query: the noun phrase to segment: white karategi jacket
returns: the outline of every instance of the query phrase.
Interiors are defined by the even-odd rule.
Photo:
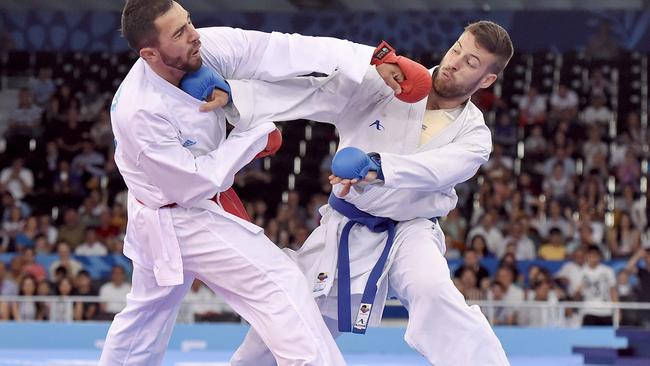
[[[243,229],[258,232],[262,229],[228,213],[209,199],[232,186],[235,173],[254,158],[265,146],[268,133],[275,129],[271,122],[255,124],[239,123],[226,140],[225,114],[222,109],[206,113],[199,112],[200,102],[158,76],[143,60],[138,59],[118,89],[111,105],[111,117],[116,146],[115,160],[129,190],[127,231],[124,246],[124,254],[135,262],[153,270],[159,286],[169,286],[183,283],[182,261],[170,210],[166,205],[174,203],[184,207],[200,207],[240,224]],[[314,72],[331,73],[336,69],[359,83],[362,79],[372,54],[373,48],[331,38],[319,38],[277,33],[266,33],[222,27],[198,29],[202,41],[201,56],[204,62],[227,78],[253,78],[273,81]]]
[[[242,123],[261,123],[267,121],[284,121],[304,118],[335,124],[340,137],[339,149],[350,146],[357,147],[367,152],[380,152],[384,181],[377,184],[356,185],[344,199],[365,212],[399,221],[396,238],[379,284],[370,324],[376,324],[381,316],[388,289],[386,278],[392,259],[405,238],[423,229],[428,230],[432,228],[431,218],[446,215],[458,203],[454,186],[472,177],[483,163],[487,162],[491,149],[491,135],[480,110],[470,101],[465,104],[459,116],[425,145],[418,147],[426,105],[426,99],[414,104],[408,104],[397,99],[374,69],[370,66],[360,86],[338,71],[326,78],[297,78],[273,84],[250,80],[229,81],[233,92],[233,101],[239,115],[232,115]],[[323,216],[320,225],[295,255],[301,268],[309,280],[314,282],[313,292],[315,297],[330,294],[336,265],[339,234],[348,219],[327,206],[320,209]],[[362,294],[370,271],[378,259],[387,237],[386,233],[376,234],[356,224],[350,234],[350,260],[351,290],[353,294]],[[436,223],[437,245],[443,255],[445,251],[444,234]],[[319,273],[330,274],[325,283],[317,278]],[[342,187],[336,185],[334,191],[337,195]],[[326,308],[324,315],[330,314]]]

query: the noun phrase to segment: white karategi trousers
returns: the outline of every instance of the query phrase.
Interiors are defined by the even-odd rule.
[[[233,221],[203,209],[174,207],[170,208],[182,256],[184,272],[184,284],[175,286],[157,286],[153,271],[134,262],[132,289],[128,295],[126,308],[116,316],[110,328],[99,366],[134,365],[150,366],[161,364],[176,318],[181,301],[195,277],[204,282],[257,330],[257,334],[272,350],[271,359],[276,359],[279,365],[345,365],[343,358],[331,337],[307,288],[306,279],[294,263],[261,232],[255,233],[245,229]]]

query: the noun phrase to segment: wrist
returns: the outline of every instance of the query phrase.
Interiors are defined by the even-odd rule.
[[[382,169],[381,161],[381,157],[379,153],[373,152],[367,154],[370,159],[373,163],[373,168],[370,169],[374,171],[375,171],[377,175],[377,179],[384,180],[384,175]]]

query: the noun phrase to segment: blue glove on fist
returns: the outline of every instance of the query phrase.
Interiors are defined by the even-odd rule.
[[[222,90],[228,94],[228,99],[229,103],[232,102],[231,88],[224,78],[213,69],[203,64],[200,69],[194,72],[186,74],[180,83],[180,88],[194,98],[205,101],[212,93],[215,88]]]
[[[333,159],[331,168],[334,175],[341,178],[348,179],[357,179],[362,180],[365,178],[369,171],[376,171],[378,178],[383,180],[383,174],[381,170],[381,163],[379,158],[379,154],[372,153],[368,154],[357,148],[353,147],[347,147],[337,152]]]

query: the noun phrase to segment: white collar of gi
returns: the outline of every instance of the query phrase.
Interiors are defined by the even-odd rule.
[[[151,68],[147,63],[147,62],[143,60],[146,78],[159,90],[169,95],[174,98],[181,100],[186,103],[196,105],[197,109],[203,102],[197,99],[196,99],[179,88],[173,85],[159,75],[154,71]]]

